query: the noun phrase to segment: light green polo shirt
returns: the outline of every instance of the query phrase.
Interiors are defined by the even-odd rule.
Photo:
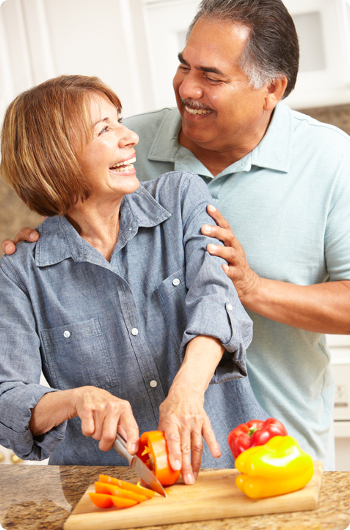
[[[207,182],[215,205],[229,222],[236,236],[243,246],[250,267],[260,276],[300,285],[307,285],[350,278],[350,137],[340,130],[292,110],[282,101],[277,106],[267,132],[260,144],[244,158],[230,166],[214,178],[192,153],[177,142],[182,120],[177,109],[166,109],[129,118],[124,121],[125,125],[139,134],[136,169],[140,180],[150,179],[168,171],[186,169],[198,174]],[[324,335],[305,331],[272,321],[249,311],[254,324],[254,339],[248,350],[248,368],[251,384],[258,400],[268,413],[284,423],[290,435],[295,436],[303,449],[324,462],[325,469],[334,470],[334,442],[332,432],[334,388],[329,352]]]

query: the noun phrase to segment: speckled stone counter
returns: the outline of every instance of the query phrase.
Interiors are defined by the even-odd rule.
[[[0,465],[0,524],[4,530],[14,529],[19,530],[62,530],[64,522],[89,485],[95,481],[100,473],[108,474],[127,480],[135,476],[127,468],[66,466],[24,466]],[[216,520],[190,523],[148,527],[143,530],[159,529],[170,530],[225,530],[229,529],[284,530],[346,530],[350,525],[350,472],[325,472],[323,476],[318,509],[311,511]]]

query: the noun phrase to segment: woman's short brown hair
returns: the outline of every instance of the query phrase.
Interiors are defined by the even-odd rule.
[[[73,148],[73,140],[77,138],[77,131],[81,131],[80,140],[82,145],[92,137],[92,126],[89,108],[89,96],[105,95],[120,112],[122,107],[119,99],[114,92],[97,77],[70,75],[51,79],[19,95],[9,106],[6,112],[1,133],[1,155],[0,172],[3,178],[16,192],[29,208],[44,216],[63,215],[80,199],[85,199],[89,196],[90,190],[75,156]]]

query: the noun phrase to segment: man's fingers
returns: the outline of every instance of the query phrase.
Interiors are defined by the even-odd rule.
[[[1,247],[2,251],[6,254],[8,255],[12,255],[15,252],[16,248],[14,244],[11,240],[7,239],[5,239],[2,244]]]
[[[226,229],[230,229],[230,226],[228,222],[222,215],[218,209],[216,209],[213,205],[209,205],[208,204],[207,209],[208,214],[212,217],[219,226]]]
[[[13,239],[14,244],[16,245],[22,241],[28,241],[29,243],[33,243],[33,241],[37,241],[39,239],[39,235],[37,231],[32,228],[28,228],[27,225],[24,229],[23,227],[22,230],[16,234],[14,238]]]

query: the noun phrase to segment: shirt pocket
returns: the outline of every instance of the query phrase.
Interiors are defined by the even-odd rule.
[[[41,336],[43,348],[43,355],[54,387],[65,389],[89,385],[106,389],[118,386],[112,360],[108,351],[99,320],[92,318],[88,320],[41,331]]]
[[[182,340],[183,334],[186,328],[187,321],[186,316],[185,301],[187,293],[185,274],[186,269],[182,268],[174,273],[163,281],[155,290],[155,294],[157,298],[167,325],[169,336],[178,353]]]

